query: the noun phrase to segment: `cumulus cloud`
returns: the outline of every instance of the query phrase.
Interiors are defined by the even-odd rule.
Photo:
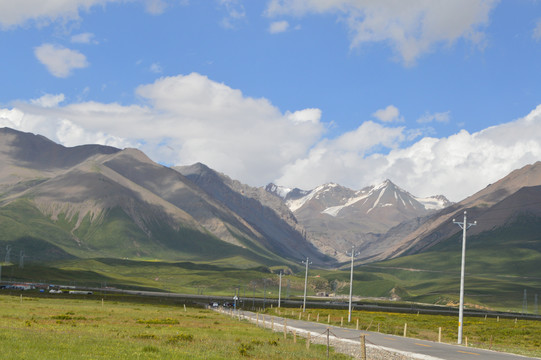
[[[484,37],[479,28],[487,24],[490,11],[496,4],[498,0],[472,0],[438,1],[412,0],[408,1],[394,0],[385,1],[377,0],[329,0],[325,1],[315,0],[271,0],[268,4],[266,12],[270,17],[287,15],[302,16],[313,13],[320,14],[328,13],[335,14],[348,26],[351,34],[351,46],[355,47],[370,42],[388,42],[407,65],[414,64],[418,57],[432,50],[437,43],[450,44],[462,38],[466,39],[477,45]]]
[[[143,104],[125,106],[114,103],[83,102],[51,107],[54,103],[58,104],[60,99],[57,95],[49,95],[32,101],[16,103],[13,109],[2,109],[0,115],[0,125],[42,134],[67,146],[83,143],[97,143],[123,147],[127,146],[138,147],[155,160],[169,164],[190,164],[200,161],[233,177],[253,185],[272,180],[278,176],[283,165],[303,155],[322,135],[326,129],[324,124],[320,122],[321,113],[320,109],[307,109],[283,113],[266,99],[243,96],[241,91],[211,80],[197,73],[161,78],[153,83],[139,86],[135,91]]]
[[[378,110],[372,115],[376,118],[383,122],[403,122],[404,118],[400,116],[400,113],[398,109],[394,105],[390,105],[383,109]]]
[[[289,27],[289,23],[286,21],[275,21],[277,22],[272,22],[269,27],[269,33],[274,34],[281,33],[287,31]]]
[[[36,50],[34,52],[37,59],[44,65],[45,65],[49,72],[56,77],[65,78],[71,75],[73,70],[87,67],[89,64],[85,56],[78,51],[69,49],[64,47],[52,44],[44,44],[34,49]]]
[[[541,158],[541,141],[537,134],[541,133],[541,105],[525,117],[505,124],[494,126],[472,134],[464,130],[445,138],[434,138],[426,137],[407,147],[398,147],[408,131],[403,128],[390,128],[372,123],[365,123],[354,132],[346,134],[335,140],[323,140],[314,147],[308,155],[285,167],[284,175],[275,181],[276,183],[290,186],[305,183],[308,190],[319,184],[327,182],[335,182],[357,189],[376,183],[388,178],[417,196],[427,196],[443,194],[453,201],[459,201],[471,195],[505,176],[513,170],[537,161]],[[393,148],[389,151],[370,152],[370,147],[380,145]],[[381,145],[370,138],[370,134],[376,139],[382,139]]]
[[[523,118],[472,133],[464,130],[445,138],[424,137],[410,145],[411,129],[392,123],[365,121],[356,128],[335,138],[325,137],[326,126],[320,109],[303,109],[283,112],[266,99],[247,97],[240,91],[196,73],[192,74],[161,78],[152,83],[139,86],[135,91],[141,102],[124,106],[116,103],[83,102],[67,103],[63,94],[46,94],[37,99],[14,103],[11,108],[0,108],[0,125],[44,135],[67,146],[96,143],[120,147],[138,147],[157,162],[174,165],[185,165],[200,161],[219,171],[250,185],[261,186],[272,181],[281,185],[309,189],[333,181],[357,190],[388,178],[416,196],[444,195],[453,201],[459,201],[503,177],[513,170],[541,159],[541,105]]]

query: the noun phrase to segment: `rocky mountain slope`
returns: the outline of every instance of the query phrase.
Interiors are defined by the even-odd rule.
[[[100,146],[89,146],[66,148],[42,137],[0,128],[0,225],[5,230],[3,240],[16,247],[18,242],[47,243],[51,254],[55,251],[79,257],[119,257],[174,260],[206,260],[231,258],[234,263],[270,264],[284,263],[285,258],[297,261],[307,254],[322,257],[307,241],[280,244],[281,239],[273,238],[267,234],[281,232],[272,227],[288,223],[277,218],[275,223],[267,223],[264,234],[235,212],[212,197],[177,171],[154,163],[138,150],[132,149],[123,150]],[[46,258],[46,255],[32,254],[26,249],[27,257]]]
[[[355,246],[366,258],[381,252],[379,245],[379,240],[388,230],[402,222],[426,216],[449,205],[449,201],[441,195],[429,198],[418,198],[397,186],[388,179],[381,184],[367,187],[361,190],[357,191],[335,184],[326,184],[309,191],[282,188],[272,184],[267,185],[266,190],[278,197],[282,198],[290,209],[294,213],[300,224],[306,228],[307,236],[316,246],[324,252],[341,260],[346,260],[346,251],[351,250],[351,246]]]
[[[331,262],[332,259],[324,257],[311,243],[306,240],[303,234],[304,230],[297,222],[295,217],[284,203],[261,188],[250,187],[213,170],[202,164],[198,163],[191,166],[173,167],[204,190],[211,197],[241,217],[264,236],[266,247],[278,253],[291,253],[300,254],[304,257],[309,257],[317,263]]]
[[[538,190],[541,185],[541,161],[514,171],[502,179],[471,196],[428,217],[422,221],[404,223],[389,231],[381,241],[381,254],[371,260],[386,259],[409,254],[413,254],[429,250],[433,246],[449,238],[462,230],[452,220],[463,221],[463,211],[467,211],[468,218],[472,221],[477,221],[477,225],[468,230],[468,235],[475,235],[485,232],[495,231],[512,223],[522,216],[540,217],[541,213],[541,197]]]
[[[171,168],[156,164],[138,150],[89,145],[66,148],[41,136],[0,128],[0,226],[2,230],[0,258],[4,256],[8,245],[16,252],[23,249],[28,260],[104,257],[201,261],[216,261],[237,266],[251,266],[296,263],[308,256],[316,265],[334,266],[337,261],[347,260],[346,252],[354,245],[361,254],[357,260],[364,263],[427,252],[458,234],[460,229],[451,219],[461,220],[466,209],[470,218],[479,224],[468,231],[470,235],[495,234],[503,228],[522,229],[522,224],[536,223],[541,216],[541,162],[516,170],[504,178],[456,204],[450,204],[442,195],[424,199],[413,196],[390,181],[356,191],[336,184],[326,184],[309,191],[283,188],[270,183],[266,188],[250,187],[217,172],[202,164]]]

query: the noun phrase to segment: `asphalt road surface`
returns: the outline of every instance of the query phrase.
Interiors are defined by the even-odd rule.
[[[360,344],[360,335],[365,335],[366,347],[376,347],[384,350],[397,352],[409,356],[414,359],[429,360],[504,360],[537,359],[511,354],[479,349],[457,345],[427,341],[404,337],[332,326],[322,323],[311,322],[300,320],[286,319],[286,324],[289,333],[295,329],[298,335],[306,337],[309,332],[312,339],[319,337],[327,337],[327,328],[333,341],[340,340],[346,342]],[[250,321],[269,328],[273,323],[275,331],[283,331],[284,318],[274,316],[257,314],[252,312],[244,311],[235,312],[227,310],[223,311],[234,316],[239,316]]]

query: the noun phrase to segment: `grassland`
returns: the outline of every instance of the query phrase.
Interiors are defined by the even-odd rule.
[[[506,311],[522,311],[523,295],[526,289],[531,312],[533,308],[535,294],[541,293],[541,222],[538,218],[522,216],[513,223],[493,231],[474,236],[468,237],[466,256],[465,296],[470,307],[486,307]],[[412,301],[445,304],[454,304],[458,302],[458,285],[460,280],[459,273],[461,258],[461,233],[435,246],[428,251],[420,254],[407,256],[375,264],[371,264],[360,268],[376,277],[387,280],[387,284],[393,284],[402,298]]]
[[[353,328],[357,328],[357,320],[359,329],[403,336],[404,324],[407,324],[407,336],[413,338],[438,341],[439,328],[442,327],[442,342],[456,344],[457,338],[458,318],[450,316],[406,314],[380,312],[352,311],[352,322],[347,324],[348,310],[314,309],[308,309],[303,313],[298,309],[274,309],[266,309],[266,313],[274,314],[293,319],[299,319],[299,314],[303,320],[318,321],[322,323]],[[492,318],[464,317],[464,337],[467,337],[469,346],[530,356],[541,357],[541,321],[506,319]]]
[[[313,345],[307,350],[303,339],[295,343],[291,338],[286,339],[267,330],[257,328],[248,322],[236,320],[209,310],[194,308],[187,308],[163,305],[104,302],[93,300],[74,300],[4,296],[0,295],[0,305],[2,312],[0,318],[0,357],[7,359],[41,359],[46,360],[71,359],[237,359],[326,359],[326,347]],[[333,359],[347,359],[346,355],[331,353]]]
[[[282,298],[302,295],[304,288],[304,271],[283,266],[270,268],[263,266],[244,268],[242,258],[238,258],[238,267],[213,262],[188,262],[138,261],[118,259],[82,259],[60,260],[50,264],[27,264],[21,269],[16,265],[2,266],[2,280],[27,281],[93,287],[108,286],[127,289],[140,289],[192,294],[232,296],[237,292],[243,297],[278,298],[279,270],[292,271],[282,278]],[[459,296],[459,268],[453,269],[451,262],[447,267],[434,270],[441,256],[436,253],[427,253],[381,263],[357,267],[354,273],[353,296],[387,298],[393,294],[405,301],[419,302],[446,305],[457,305]],[[465,293],[467,308],[484,308],[505,311],[522,312],[524,289],[527,289],[528,313],[536,312],[534,297],[540,290],[540,278],[521,276],[515,273],[488,274],[467,265]],[[349,294],[349,270],[310,269],[308,280],[308,295],[314,295],[319,292],[335,293],[343,296]],[[228,263],[235,260],[229,258]]]

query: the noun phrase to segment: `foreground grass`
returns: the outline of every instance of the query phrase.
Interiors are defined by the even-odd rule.
[[[0,296],[0,345],[2,358],[15,359],[169,359],[326,359],[326,347],[313,345],[307,350],[303,339],[297,342],[266,330],[257,328],[248,322],[239,321],[209,310],[169,306],[159,305],[117,303],[86,300],[27,298]],[[331,359],[349,359],[345,355],[331,353]]]
[[[457,344],[458,317],[436,315],[408,314],[360,311],[352,311],[352,322],[347,324],[348,310],[312,309],[308,309],[303,313],[298,309],[266,309],[266,313],[274,314],[289,318],[306,320],[340,326],[356,328],[358,322],[359,330],[376,331],[383,333],[404,336],[404,326],[407,322],[407,336],[413,338],[438,341],[439,326],[442,328],[442,342]],[[464,331],[463,336],[468,338],[468,345],[475,347],[518,354],[528,356],[541,357],[541,321],[474,317],[464,317]]]

